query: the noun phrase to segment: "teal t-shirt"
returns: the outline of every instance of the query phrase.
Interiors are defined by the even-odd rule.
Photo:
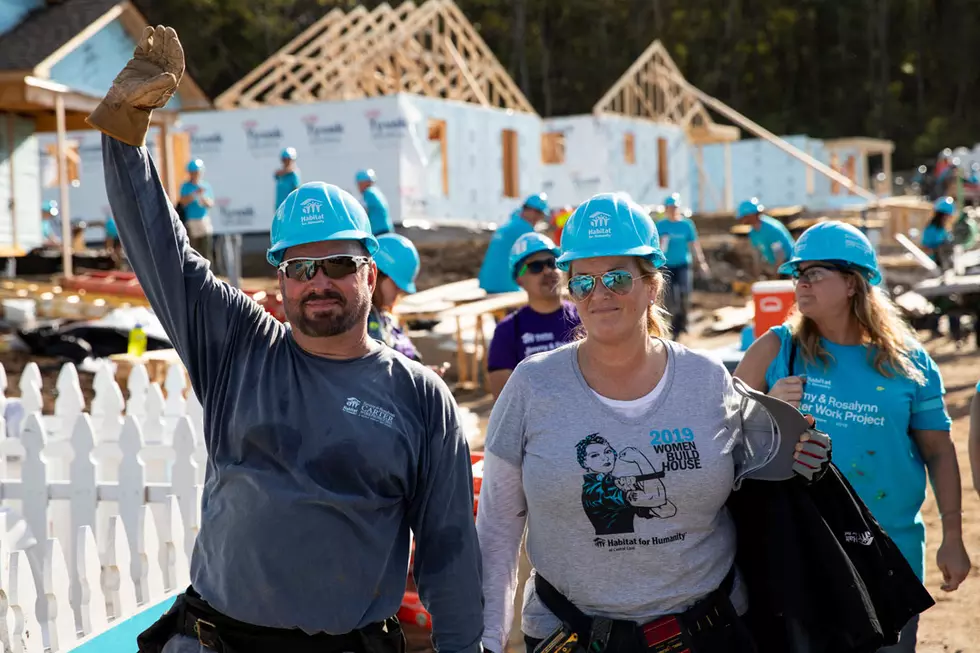
[[[363,191],[363,197],[370,222],[373,234],[377,235],[394,231],[394,226],[389,214],[389,207],[386,199],[383,193],[374,184]]]
[[[677,220],[663,219],[656,224],[662,243],[666,240],[666,247],[664,252],[666,257],[666,266],[671,267],[678,267],[692,264],[692,257],[689,244],[697,240],[698,236],[695,224],[691,219],[683,217]]]
[[[301,185],[301,177],[298,168],[281,175],[276,174],[276,210],[290,193]]]
[[[515,211],[511,216],[510,220],[496,230],[490,242],[481,266],[479,274],[479,281],[480,287],[489,293],[499,293],[516,291],[520,289],[513,277],[509,265],[510,252],[517,239],[523,234],[534,232],[533,226],[525,220]]]
[[[925,558],[925,529],[920,511],[926,495],[926,469],[910,430],[949,430],[951,422],[944,403],[945,390],[939,369],[928,353],[917,344],[912,352],[912,361],[925,375],[924,386],[902,376],[887,378],[878,373],[869,359],[868,345],[845,346],[822,340],[824,346],[833,359],[828,368],[807,363],[798,349],[795,357],[794,375],[805,375],[804,397],[800,405],[800,411],[813,415],[819,428],[832,436],[833,462],[846,477],[871,512],[902,552],[920,579],[924,580]],[[782,340],[779,353],[767,370],[766,379],[769,388],[786,375],[790,351],[790,332],[787,324],[771,329]]]
[[[196,198],[185,206],[185,215],[187,220],[196,220],[205,218],[208,214],[208,208]],[[181,185],[180,194],[181,197],[194,193],[199,189],[203,189],[205,197],[213,198],[212,190],[210,184],[204,181],[197,184],[190,181],[186,181]]]
[[[107,238],[115,239],[119,238],[118,234],[118,230],[114,219],[110,217],[106,219],[104,226],[105,232]]]
[[[750,241],[766,263],[771,265],[777,262],[777,253],[782,252],[782,261],[788,260],[792,255],[794,241],[788,229],[779,221],[769,216],[763,215],[759,227],[750,231],[749,236]]]
[[[930,248],[936,248],[951,241],[951,235],[949,231],[942,227],[937,225],[929,225],[923,230],[921,242],[923,247]]]

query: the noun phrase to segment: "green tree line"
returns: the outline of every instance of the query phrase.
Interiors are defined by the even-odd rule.
[[[778,134],[806,134],[819,138],[862,136],[889,138],[896,142],[895,166],[906,167],[930,160],[944,147],[974,146],[980,135],[980,0],[455,0],[542,117],[585,113],[655,38],[662,41],[688,80]],[[211,97],[218,95],[334,6],[348,11],[359,3],[372,10],[380,1],[316,0],[135,0],[150,22],[174,25],[188,52],[188,69]]]

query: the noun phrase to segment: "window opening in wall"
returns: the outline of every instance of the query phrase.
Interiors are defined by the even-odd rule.
[[[503,196],[508,197],[515,198],[519,196],[519,182],[518,133],[513,130],[502,130],[502,148]]]
[[[541,156],[542,164],[547,165],[555,165],[564,163],[565,159],[565,134],[561,131],[543,133],[541,137]]]
[[[428,123],[428,130],[429,177],[429,188],[433,189],[445,196],[449,196],[448,161],[447,129],[446,120],[430,119]]]
[[[658,183],[661,188],[668,188],[669,184],[668,165],[668,150],[666,138],[658,138],[657,144],[658,154]]]

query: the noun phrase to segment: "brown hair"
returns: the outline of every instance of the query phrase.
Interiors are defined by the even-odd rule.
[[[645,283],[651,283],[657,286],[655,301],[648,306],[646,312],[646,327],[649,336],[660,338],[669,338],[671,331],[669,313],[663,306],[663,300],[666,288],[662,272],[648,260],[639,257],[635,257],[641,275],[646,278],[641,280]],[[574,339],[583,339],[587,334],[585,326],[580,323],[574,331]]]
[[[874,351],[873,366],[882,376],[890,378],[897,374],[905,377],[922,386],[925,382],[925,375],[911,360],[912,343],[917,341],[916,334],[902,318],[895,306],[878,287],[872,287],[862,275],[852,272],[841,272],[856,279],[855,294],[851,302],[850,311],[862,328],[866,343],[872,346],[869,352]],[[825,367],[832,361],[832,355],[821,345],[821,334],[813,321],[796,311],[790,319],[790,329],[794,339],[798,342],[803,358],[813,365],[818,362]]]

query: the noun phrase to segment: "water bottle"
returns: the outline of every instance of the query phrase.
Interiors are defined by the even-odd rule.
[[[147,344],[147,337],[140,323],[136,323],[135,327],[129,332],[128,348],[127,353],[131,356],[140,357],[146,352]]]

